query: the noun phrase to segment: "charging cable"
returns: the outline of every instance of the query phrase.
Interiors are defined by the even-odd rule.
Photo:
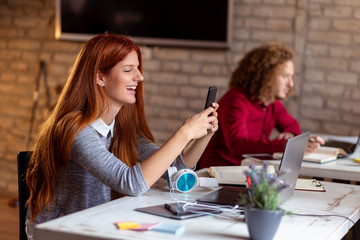
[[[229,205],[223,205],[221,206],[217,205],[203,204],[195,202],[194,203],[183,201],[178,201],[177,204],[182,204],[182,209],[187,212],[196,213],[202,213],[208,215],[212,215],[223,218],[237,218],[235,219],[241,218],[244,213],[244,208],[237,205],[233,206]],[[227,214],[231,216],[226,216],[223,214]],[[219,213],[223,213],[220,216]]]
[[[213,215],[218,217],[229,218],[237,218],[235,219],[241,218],[244,213],[244,208],[237,205],[233,206],[229,205],[217,205],[198,203],[196,200],[192,201],[187,201],[182,198],[178,197],[175,192],[175,185],[176,183],[174,182],[171,187],[170,190],[170,194],[173,199],[179,204],[183,211],[194,213],[201,213],[207,215]],[[218,213],[222,213],[226,214],[231,215],[233,216],[227,216],[221,215]]]
[[[184,199],[177,196],[175,192],[175,188],[176,190],[175,185],[177,183],[173,182],[170,188],[170,196],[176,201],[183,201]]]

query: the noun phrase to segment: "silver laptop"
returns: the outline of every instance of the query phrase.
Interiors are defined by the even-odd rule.
[[[350,159],[360,158],[360,135],[358,139],[358,140],[355,146],[353,153],[352,153],[345,158]]]
[[[351,159],[360,158],[360,133],[358,137],[358,138],[355,144],[356,145],[352,147],[352,153],[351,151],[349,152],[350,154],[344,158]]]
[[[291,138],[287,140],[286,146],[282,157],[278,171],[282,171],[287,172],[283,175],[279,178],[286,183],[292,184],[290,186],[282,190],[279,195],[280,201],[281,203],[290,198],[294,194],[295,185],[299,175],[303,158],[310,133],[311,132],[307,132]]]
[[[280,203],[281,203],[290,198],[293,194],[295,189],[295,185],[299,174],[308,139],[311,132],[304,133],[289,139],[287,141],[283,155],[280,163],[279,170],[287,172],[279,178],[284,181],[291,184],[290,186],[282,190],[279,195]],[[247,193],[244,184],[243,186],[225,185],[221,189],[217,190],[195,200],[199,202],[215,204],[224,205],[236,205],[238,199],[239,193]]]

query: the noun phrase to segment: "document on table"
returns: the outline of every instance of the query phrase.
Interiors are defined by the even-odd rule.
[[[295,186],[295,190],[312,191],[326,192],[324,187],[318,180],[314,179],[297,179],[296,185]]]

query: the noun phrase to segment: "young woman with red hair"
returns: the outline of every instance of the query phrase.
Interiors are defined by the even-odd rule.
[[[141,53],[138,47],[126,37],[112,34],[102,34],[94,37],[85,43],[77,58],[71,74],[66,83],[55,108],[43,125],[38,135],[26,177],[30,192],[26,228],[29,239],[33,238],[33,228],[36,224],[110,201],[112,191],[123,195],[139,196],[149,189],[165,173],[169,166],[175,166],[179,169],[186,168],[194,168],[211,137],[218,127],[217,114],[218,103],[213,103],[212,107],[186,119],[181,127],[159,148],[156,144],[144,117],[144,101]]]

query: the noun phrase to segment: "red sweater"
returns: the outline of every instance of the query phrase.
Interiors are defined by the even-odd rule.
[[[269,137],[274,127],[280,132],[290,132],[296,135],[301,133],[300,127],[296,120],[287,112],[282,103],[278,100],[268,106],[261,105],[257,102],[251,101],[245,96],[240,88],[236,87],[231,89],[220,99],[218,112],[219,128],[210,141],[199,163],[199,167],[202,168],[213,166],[240,165],[242,158],[242,154],[253,153],[266,153],[283,152],[287,140],[270,140]]]

